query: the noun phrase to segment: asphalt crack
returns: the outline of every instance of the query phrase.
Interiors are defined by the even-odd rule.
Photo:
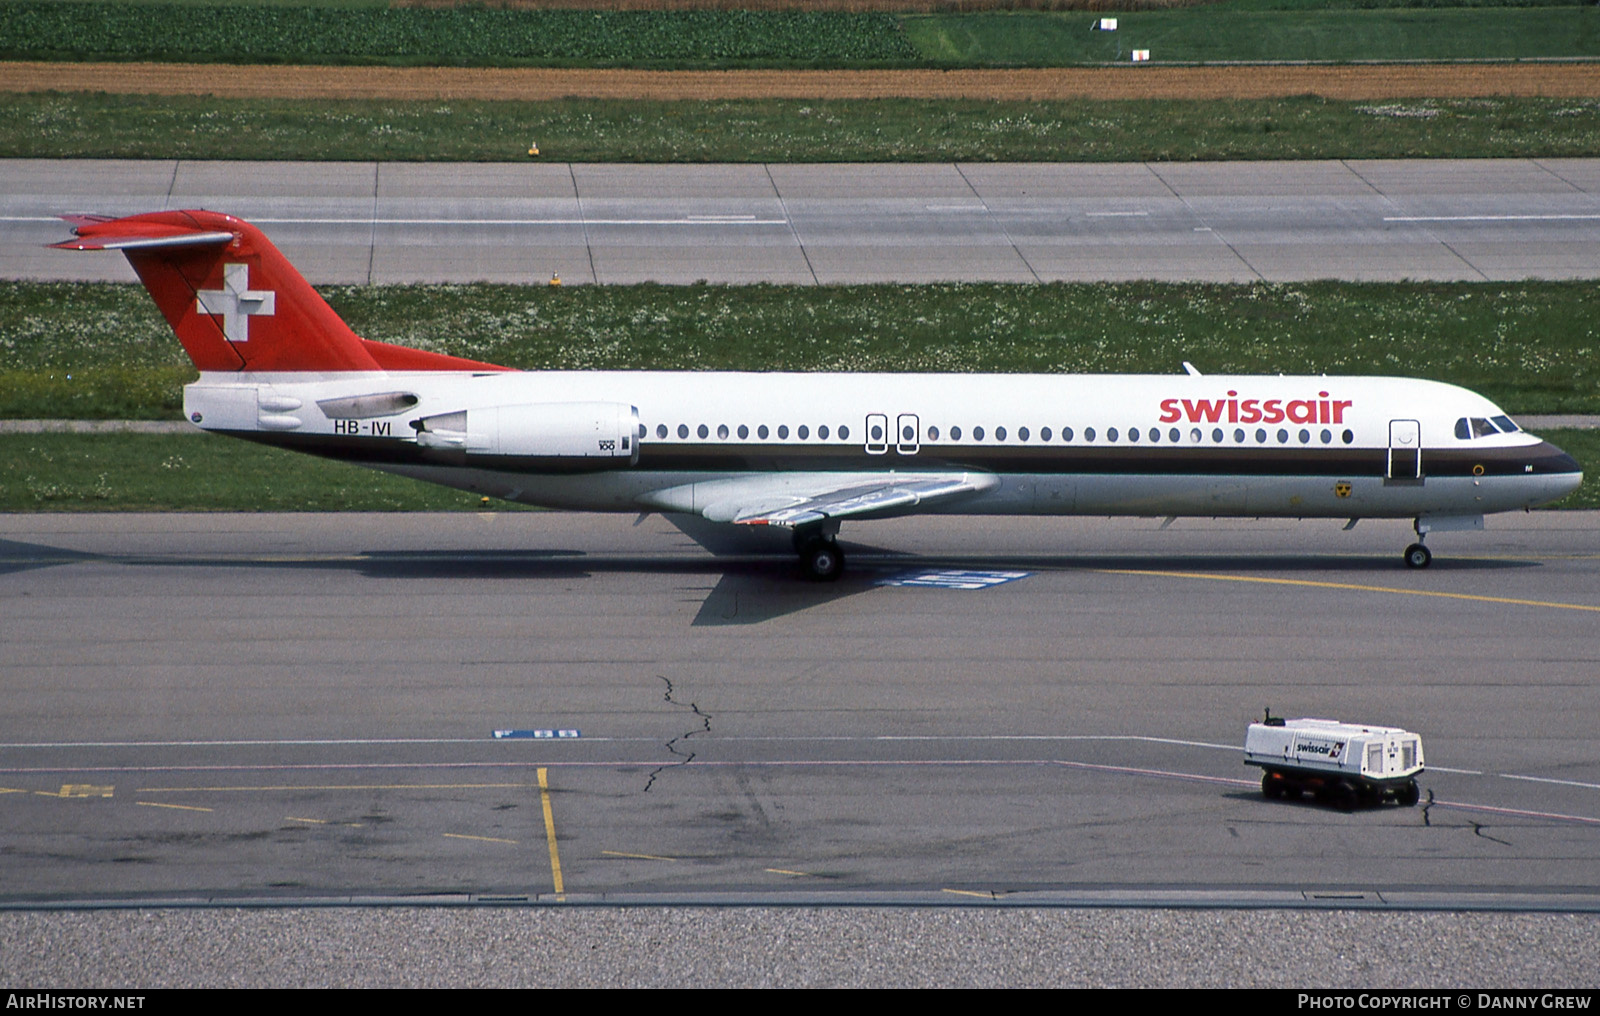
[[[679,760],[658,767],[650,773],[643,791],[648,793],[660,774],[669,769],[688,765],[695,758],[696,752],[678,747],[683,742],[686,749],[688,739],[698,734],[711,732],[711,716],[699,709],[695,702],[682,703],[674,699],[674,686],[668,677],[659,674],[655,676],[664,683],[663,701],[679,709],[686,709],[701,721],[699,726],[689,730],[667,741],[664,745],[670,754],[677,756]]]

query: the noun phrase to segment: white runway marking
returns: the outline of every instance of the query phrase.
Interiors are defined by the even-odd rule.
[[[1390,216],[1383,218],[1384,222],[1446,222],[1547,221],[1570,220],[1593,220],[1600,219],[1600,214],[1526,214],[1522,215],[1470,215],[1448,216]]]

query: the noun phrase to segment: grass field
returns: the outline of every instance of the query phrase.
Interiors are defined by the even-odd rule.
[[[529,141],[537,141],[547,160],[614,162],[1075,161],[1144,161],[1252,159],[1542,157],[1600,155],[1600,99],[1492,98],[1369,103],[1307,97],[1263,100],[1012,102],[900,99],[675,101],[574,99],[544,102],[215,99],[210,97],[31,93],[7,95],[0,103],[0,157],[484,161],[526,160]]]
[[[0,3],[0,59],[164,61],[215,63],[383,64],[465,66],[635,66],[646,67],[805,66],[886,66],[915,64],[920,59],[893,15],[869,13],[789,11],[529,11],[472,6],[439,9],[306,6],[227,6],[200,8],[185,4],[63,3],[12,1]]]
[[[349,465],[198,432],[192,435],[86,434],[0,435],[0,512],[72,511],[396,511],[485,510],[480,497]],[[1558,506],[1566,508],[1600,508],[1600,430],[1563,430],[1541,434],[1578,458],[1585,468],[1586,484]],[[509,503],[494,501],[492,510],[522,510]]]
[[[956,66],[1065,66],[1129,61],[1132,50],[1149,50],[1151,62],[1307,61],[1513,59],[1600,56],[1600,11],[1593,7],[1406,9],[1320,9],[1301,6],[1286,10],[1207,8],[1122,14],[1117,32],[1089,31],[1090,15],[1023,12],[1012,14],[935,14],[908,16],[903,21],[906,37],[924,59]]]
[[[1086,13],[1037,11],[904,14],[808,9],[732,10],[568,10],[461,6],[381,7],[342,1],[318,4],[71,3],[12,0],[0,4],[0,59],[478,66],[621,66],[675,68],[751,67],[1058,66],[1126,62],[1132,49],[1148,49],[1154,62],[1315,61],[1600,58],[1600,9],[1570,3],[1541,6],[1367,6],[1362,4],[1241,2],[1121,13],[1118,32],[1089,31],[1096,18]]]
[[[0,435],[0,511],[402,511],[482,509],[480,497],[348,465],[196,432],[191,435],[93,434]]]
[[[1590,282],[1503,284],[1364,284],[1222,285],[1161,283],[803,287],[781,286],[501,286],[327,287],[322,292],[359,335],[527,369],[712,369],[832,371],[1173,372],[1187,359],[1209,373],[1336,373],[1417,376],[1457,383],[1481,392],[1514,413],[1600,412],[1600,289]],[[177,418],[181,407],[179,387],[194,375],[144,291],[133,285],[12,283],[0,284],[0,418]]]

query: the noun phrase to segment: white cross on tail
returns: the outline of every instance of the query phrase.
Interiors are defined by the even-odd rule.
[[[202,290],[197,292],[197,307],[201,312],[221,316],[225,338],[230,342],[248,342],[248,320],[250,316],[273,316],[275,306],[275,291],[256,291],[248,289],[248,265],[240,263],[224,264],[224,281],[222,290]]]

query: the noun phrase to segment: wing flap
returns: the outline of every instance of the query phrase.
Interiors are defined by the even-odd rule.
[[[782,474],[778,476],[758,476],[704,484],[694,497],[696,512],[709,520],[747,526],[769,526],[791,529],[832,519],[882,517],[907,514],[988,490],[998,484],[998,477],[982,473],[910,474],[886,472],[865,474]]]

